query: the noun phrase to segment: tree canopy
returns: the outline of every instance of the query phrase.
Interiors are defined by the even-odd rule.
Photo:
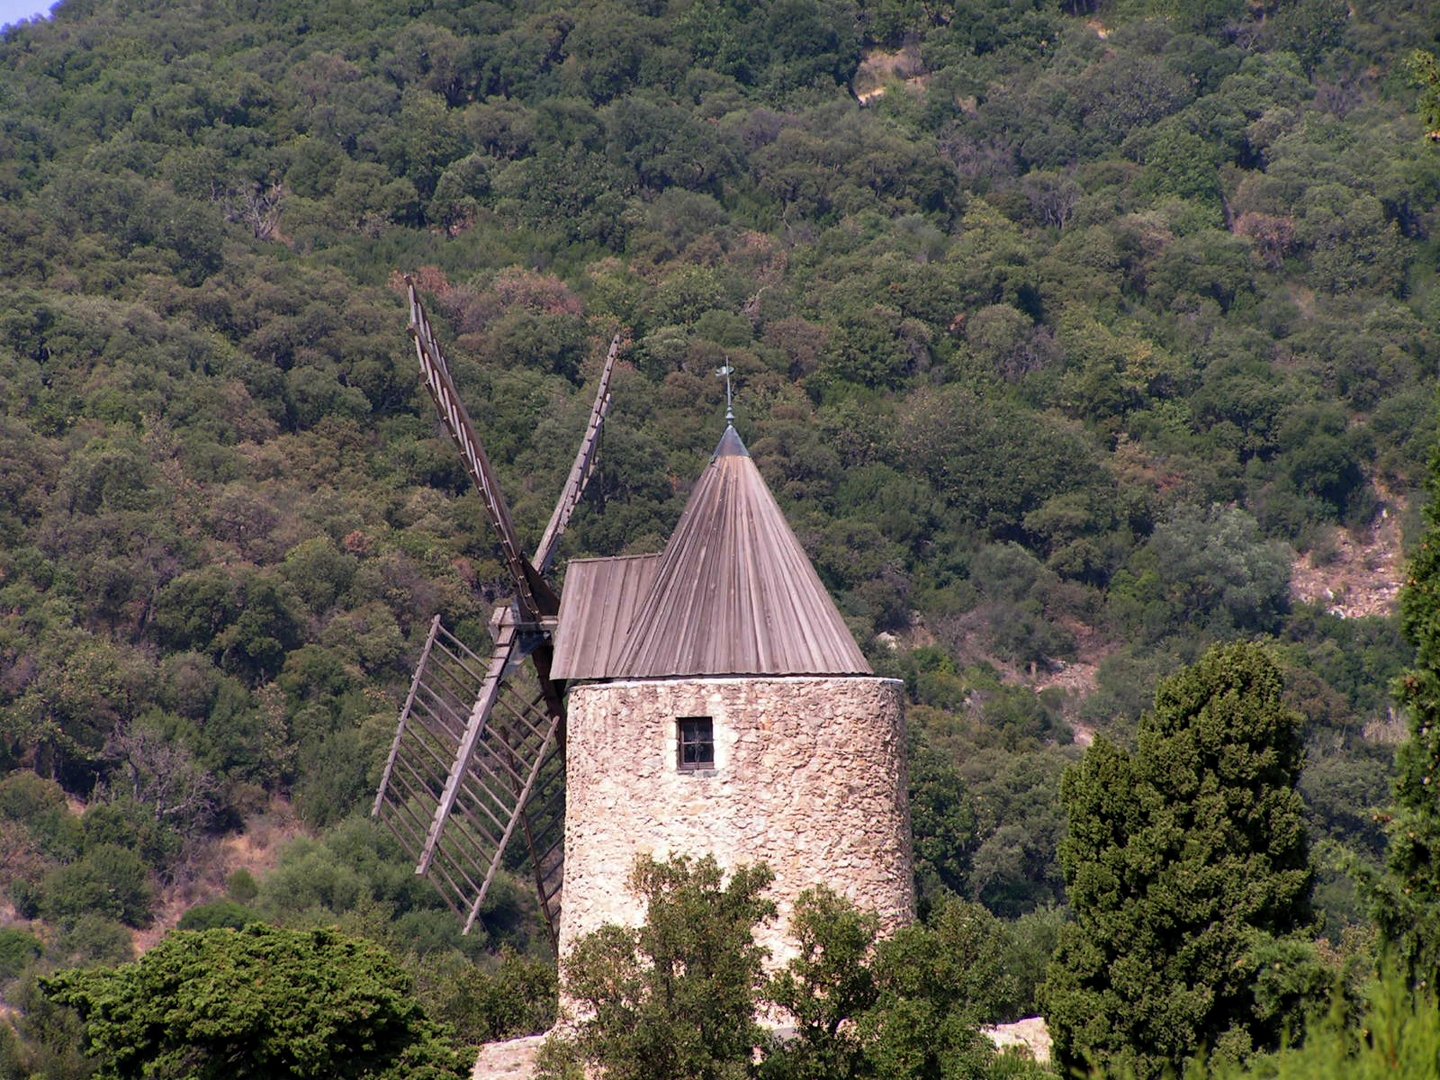
[[[1440,819],[1440,801],[1436,792],[1440,771],[1440,502],[1433,498],[1440,489],[1440,459],[1436,458],[1428,482],[1433,497],[1425,513],[1426,530],[1409,563],[1407,581],[1402,596],[1402,624],[1405,636],[1415,649],[1415,664],[1396,680],[1396,697],[1405,714],[1408,737],[1398,750],[1394,803],[1387,816],[1386,874],[1374,883],[1373,895],[1380,928],[1402,971],[1417,986],[1431,992],[1440,984]]]
[[[469,1062],[451,1045],[445,1031],[427,1019],[411,995],[411,984],[388,954],[374,944],[329,931],[290,931],[254,924],[242,929],[173,932],[136,962],[114,968],[65,971],[42,982],[45,994],[54,1002],[75,1008],[83,1021],[88,1052],[98,1060],[100,1078],[206,1078],[343,1077],[358,1080],[458,1080],[470,1074]]]

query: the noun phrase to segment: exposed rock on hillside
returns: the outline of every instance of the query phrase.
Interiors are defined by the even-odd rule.
[[[1345,530],[1335,529],[1331,544],[1307,554],[1298,560],[1293,570],[1292,593],[1298,601],[1322,605],[1329,613],[1344,618],[1385,616],[1394,612],[1403,580],[1404,564],[1400,518],[1403,505],[1391,498],[1376,520],[1359,540]]]
[[[542,1034],[489,1044],[481,1047],[473,1074],[474,1080],[530,1080],[534,1075],[537,1055],[547,1036]]]

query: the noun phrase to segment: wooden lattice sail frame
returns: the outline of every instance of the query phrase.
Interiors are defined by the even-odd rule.
[[[449,905],[461,915],[468,934],[517,834],[522,840],[552,942],[556,941],[563,882],[564,759],[565,725],[564,684],[550,677],[554,634],[560,597],[549,576],[561,537],[596,466],[600,434],[611,404],[610,382],[620,342],[612,340],[579,451],[533,559],[525,555],[492,468],[459,395],[412,280],[407,278],[411,333],[424,382],[498,533],[503,558],[516,590],[512,601],[498,608],[492,621],[493,651],[486,661],[434,618],[403,708],[371,814],[385,823],[416,862],[416,873],[430,879]]]

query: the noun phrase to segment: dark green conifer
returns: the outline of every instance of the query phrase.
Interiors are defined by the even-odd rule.
[[[1425,511],[1426,533],[1411,559],[1401,599],[1402,630],[1415,651],[1414,666],[1396,681],[1396,697],[1407,717],[1410,737],[1398,750],[1394,806],[1388,820],[1387,876],[1374,891],[1376,918],[1384,938],[1415,984],[1434,987],[1440,974],[1440,798],[1440,666],[1440,456],[1435,455],[1427,485],[1432,499]]]
[[[1142,1077],[1159,1076],[1202,1048],[1232,1058],[1278,1042],[1295,1003],[1324,979],[1307,941],[1296,933],[1309,921],[1311,880],[1302,802],[1294,787],[1302,767],[1301,717],[1283,705],[1281,673],[1261,647],[1243,644],[1212,649],[1199,663],[1160,684],[1153,712],[1143,718],[1134,754],[1099,738],[1062,784],[1070,831],[1059,852],[1074,914],[1042,992],[1042,1002],[1064,1066],[1092,1064]]]

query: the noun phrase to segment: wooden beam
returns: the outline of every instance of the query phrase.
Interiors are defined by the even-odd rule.
[[[553,563],[559,540],[581,498],[596,465],[600,434],[611,404],[610,383],[620,344],[620,335],[616,334],[612,340],[602,369],[596,396],[578,452],[547,527],[537,548],[534,564],[541,574],[548,573]]]
[[[406,728],[406,723],[414,701],[421,678],[441,625],[441,616],[437,613],[433,618],[422,654],[415,670],[406,700],[399,717],[397,728],[382,776],[372,810],[372,817],[378,815],[390,777]]]
[[[499,487],[490,462],[454,385],[448,366],[435,339],[413,281],[407,280],[412,330],[424,383],[480,494],[499,537],[506,564],[516,585],[521,612],[527,621],[537,624],[543,615],[553,615],[558,609],[558,599],[523,553],[507,504]]]

